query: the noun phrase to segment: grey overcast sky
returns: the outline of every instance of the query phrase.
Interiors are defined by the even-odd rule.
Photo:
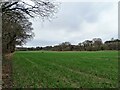
[[[58,45],[57,44],[67,41],[72,43],[70,44],[79,44],[77,43],[82,42],[85,40],[91,40],[94,38],[101,38],[104,42],[105,40],[109,40],[112,38],[118,38],[118,7],[116,1],[115,3],[111,2],[62,2],[59,9],[58,13],[54,16],[57,18],[55,18],[50,22],[46,20],[45,22],[41,22],[41,19],[37,17],[35,19],[31,19],[31,22],[32,20],[34,30],[33,31],[35,34],[35,38],[27,42],[25,46],[27,47],[40,46]]]

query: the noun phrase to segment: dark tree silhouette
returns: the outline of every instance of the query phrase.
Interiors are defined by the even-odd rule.
[[[41,0],[28,0],[32,3],[26,2],[24,1],[26,0],[17,0],[15,1],[1,2],[0,4],[1,8],[2,20],[3,21],[2,28],[2,33],[3,47],[4,45],[3,50],[3,52],[8,53],[14,52],[15,50],[15,45],[20,45],[24,44],[27,40],[28,39],[32,37],[33,35],[32,30],[32,26],[31,28],[32,23],[30,22],[29,21],[29,17],[35,18],[33,17],[39,16],[42,20],[47,19],[49,19],[54,16],[54,15],[57,11],[57,8],[58,4],[49,0],[45,1]]]
[[[31,17],[35,17],[36,15],[41,17],[42,18],[48,18],[54,16],[54,15],[57,11],[58,10],[57,7],[58,9],[58,4],[49,0],[45,1],[46,0],[28,0],[32,3],[31,4],[22,0],[15,0],[17,1],[5,2],[1,3],[2,5],[2,11],[3,13],[9,11],[19,11],[30,16]]]

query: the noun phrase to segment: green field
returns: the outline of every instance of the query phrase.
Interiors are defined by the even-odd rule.
[[[101,88],[105,87],[108,88],[117,87],[118,79],[118,52],[116,51],[108,51],[88,52],[49,52],[45,51],[41,52],[19,51],[14,54],[13,61],[13,77],[14,87],[17,88],[62,88]]]

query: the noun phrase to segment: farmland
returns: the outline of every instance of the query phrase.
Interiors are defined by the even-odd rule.
[[[96,51],[88,52],[89,51],[85,52],[86,51],[80,52],[58,52],[52,51],[54,52],[46,51],[18,51],[14,54],[13,61],[13,77],[14,87],[21,88],[67,88],[101,88],[105,87],[108,88],[117,87],[118,79],[118,52],[116,51],[100,51],[94,52]]]

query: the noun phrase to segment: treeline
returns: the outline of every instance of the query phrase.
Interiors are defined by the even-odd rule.
[[[118,39],[114,39],[112,38],[111,40],[107,41],[104,42],[104,44],[101,38],[95,38],[91,40],[86,40],[83,42],[77,44],[79,45],[73,45],[69,42],[64,42],[58,45],[54,46],[39,47],[33,47],[29,48],[23,47],[17,47],[16,50],[25,51],[36,51],[40,50],[53,51],[92,51],[107,50],[120,50],[120,40]]]

